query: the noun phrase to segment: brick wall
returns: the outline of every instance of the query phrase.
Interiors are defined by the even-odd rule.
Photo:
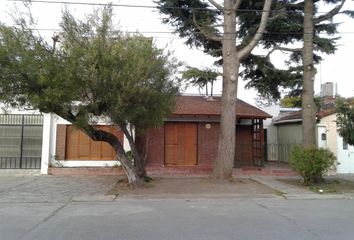
[[[218,144],[220,127],[219,123],[198,123],[197,130],[197,167],[212,167],[217,155]],[[162,167],[164,164],[164,128],[150,130],[148,134],[148,146],[146,158],[146,167]],[[252,126],[245,126],[237,125],[237,131],[236,146],[238,146],[236,156],[238,162],[240,166],[253,166],[252,149]]]
[[[164,127],[160,127],[162,128],[153,129],[149,130],[147,138],[147,147],[146,152],[147,150],[146,157],[146,166],[163,166],[164,162]]]
[[[198,136],[197,143],[197,162],[198,166],[210,166],[212,165],[217,153],[218,142],[219,132],[219,123],[209,123],[211,128],[206,128],[206,123],[198,123],[198,128],[197,132]],[[164,127],[161,128],[150,130],[148,134],[148,145],[146,157],[146,167],[157,166],[164,166]]]
[[[197,151],[198,156],[198,165],[205,166],[211,166],[216,158],[218,146],[219,132],[219,123],[209,123],[208,127],[210,126],[210,128],[206,128],[206,123],[198,123],[198,143],[197,141],[198,147],[197,146],[198,152]]]

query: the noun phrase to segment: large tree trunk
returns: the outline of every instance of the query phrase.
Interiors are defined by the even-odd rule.
[[[236,115],[235,110],[240,62],[247,57],[259,42],[265,30],[270,11],[272,0],[265,0],[262,13],[260,25],[256,33],[246,46],[238,50],[236,48],[236,12],[242,0],[224,0],[224,7],[219,6],[219,9],[223,9],[224,20],[223,25],[224,33],[222,39],[223,65],[223,84],[221,108],[221,112],[220,129],[218,151],[217,157],[214,164],[212,175],[213,179],[231,179],[234,164],[236,135]],[[214,1],[208,1],[218,6]]]
[[[313,34],[314,30],[313,9],[313,0],[306,0],[305,3],[304,10],[305,14],[304,19],[304,31],[303,35],[304,40],[302,57],[303,61],[304,72],[303,81],[302,104],[302,117],[303,121],[302,128],[302,142],[303,146],[316,146],[316,136],[315,132],[316,122],[316,106],[314,100],[314,79],[316,71],[314,67],[313,60]]]
[[[121,129],[125,135],[129,143],[134,160],[134,164],[135,170],[138,176],[142,178],[143,178],[146,176],[146,172],[144,160],[140,154],[133,138],[127,129],[126,126],[122,126]],[[136,130],[135,132],[137,137],[139,135]]]
[[[128,158],[125,152],[123,145],[119,142],[118,138],[114,135],[110,133],[106,132],[102,130],[96,129],[93,126],[89,125],[87,126],[82,128],[81,131],[82,130],[92,139],[96,141],[104,141],[108,143],[113,147],[116,152],[117,156],[117,160],[120,162],[129,182],[130,186],[135,187],[139,187],[143,186],[144,182],[144,178],[140,176],[139,175],[134,167],[133,162],[129,159]],[[127,130],[126,127],[125,130]]]
[[[236,12],[230,9],[234,9],[234,1],[226,0],[224,3],[224,21],[223,26],[224,30],[224,34],[222,42],[223,62],[223,84],[221,104],[221,112],[220,129],[218,151],[217,157],[215,161],[212,176],[215,179],[232,179],[232,172],[234,164],[235,149],[236,121],[235,108],[237,93],[237,85],[239,66],[239,62],[237,58],[236,47]]]
[[[120,161],[121,164],[129,182],[130,186],[135,187],[141,187],[144,183],[144,179],[138,175],[130,159],[128,159],[125,153],[124,148],[120,145],[122,144],[114,144],[113,146],[116,151],[117,155],[117,160]]]

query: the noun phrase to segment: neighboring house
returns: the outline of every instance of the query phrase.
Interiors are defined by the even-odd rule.
[[[337,165],[335,169],[336,173],[354,173],[354,146],[351,146],[343,142],[343,138],[339,134],[337,128],[336,120],[337,116],[333,104],[327,104],[323,109],[316,114],[317,118],[316,131],[316,142],[318,147],[327,148],[337,157]],[[273,123],[278,129],[278,142],[300,143],[302,138],[302,112],[299,111],[277,119]]]
[[[337,87],[335,83],[328,82],[321,85],[321,110],[316,114],[317,118],[316,131],[316,143],[318,147],[326,148],[333,152],[337,158],[337,164],[335,170],[338,173],[354,173],[354,146],[349,145],[344,142],[342,137],[338,133],[336,121],[337,117],[335,108],[336,92]],[[273,115],[272,121],[266,120],[264,123],[264,127],[267,131],[268,160],[275,160],[285,162],[287,162],[289,158],[292,146],[301,143],[302,139],[302,111],[299,109],[283,109],[278,106],[273,106],[262,109],[272,115]],[[271,148],[274,142],[274,149]]]
[[[273,116],[272,119],[266,119],[264,122],[265,147],[266,155],[266,161],[287,161],[287,157],[290,150],[290,145],[288,141],[281,137],[281,141],[279,141],[279,134],[283,134],[282,129],[272,123],[280,118],[285,117],[292,113],[296,112],[300,110],[300,108],[283,108],[278,105],[272,105],[267,107],[262,108],[262,110]],[[293,141],[293,139],[290,140]]]
[[[178,96],[175,110],[172,115],[167,118],[163,127],[156,129],[151,129],[147,134],[145,142],[145,158],[147,167],[186,167],[196,169],[206,167],[211,167],[217,155],[220,123],[220,108],[221,102],[219,97],[208,99],[198,96]],[[237,122],[236,131],[236,149],[235,166],[260,166],[263,162],[264,149],[263,120],[272,117],[263,111],[240,100],[237,100],[236,111]]]

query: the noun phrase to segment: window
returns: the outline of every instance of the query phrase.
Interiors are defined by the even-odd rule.
[[[83,132],[71,125],[66,126],[66,146],[65,159],[68,160],[114,160],[116,154],[114,149],[106,142],[98,141],[94,141],[88,136]],[[112,133],[117,136],[120,142],[123,143],[123,132],[119,131],[114,127],[110,126],[99,126],[99,129]]]
[[[323,133],[321,135],[321,140],[325,141],[327,138],[326,139],[326,135],[327,134]]]

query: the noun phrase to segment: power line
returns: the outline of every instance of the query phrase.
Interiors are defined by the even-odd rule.
[[[219,12],[221,11],[217,9],[207,8],[189,7],[191,8],[179,7],[172,6],[166,7],[167,6],[161,7],[149,5],[142,5],[122,4],[108,3],[86,2],[81,2],[63,1],[59,1],[37,0],[30,0],[30,3],[36,3],[53,4],[57,4],[78,5],[99,6],[107,6],[108,4],[112,6],[113,7],[117,7],[138,8],[159,9],[180,9],[189,10],[196,11],[194,10],[201,11],[210,11]],[[255,12],[259,13],[264,12],[277,12],[277,10],[273,10],[265,11],[261,9],[238,9],[235,11],[240,12]],[[9,2],[23,2],[23,0],[6,0]],[[281,10],[289,13],[293,13],[295,11],[293,10]],[[317,12],[315,13],[321,14],[328,13],[326,12]],[[227,10],[234,10],[232,9],[224,9]]]
[[[176,32],[170,31],[132,31],[128,30],[126,31],[122,30],[119,32],[127,33],[131,33],[131,34],[135,33],[146,34],[176,34]],[[297,35],[302,35],[305,33],[301,32],[296,33],[294,32],[265,32],[262,34],[269,35],[290,35],[288,34]],[[31,28],[28,30],[39,31],[54,31],[59,32],[63,30],[59,28]],[[333,35],[348,34],[354,34],[354,32],[338,32]],[[324,35],[328,35],[330,34],[324,33],[318,33],[317,34]],[[233,34],[235,33],[224,33],[224,35]],[[197,33],[195,34],[204,35],[201,33]],[[308,33],[311,34],[313,33]]]

